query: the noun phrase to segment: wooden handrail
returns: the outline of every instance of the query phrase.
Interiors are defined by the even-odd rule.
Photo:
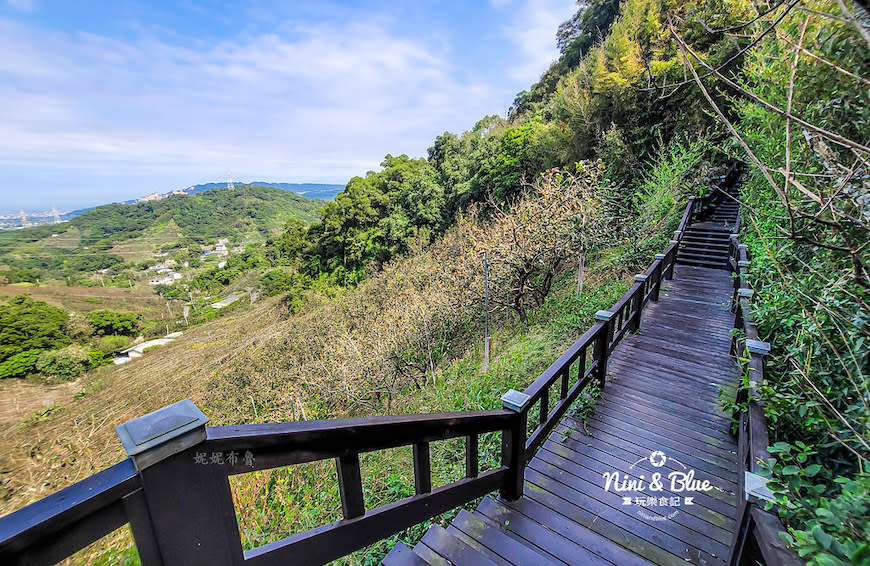
[[[140,522],[142,497],[141,482],[132,460],[125,460],[119,463],[8,515],[0,517],[0,564],[51,564],[62,560],[124,525],[129,523],[146,538],[147,521]]]
[[[732,299],[732,310],[735,315],[734,327],[743,332],[743,336],[735,335],[732,339],[732,354],[747,360],[748,381],[738,391],[737,405],[745,404],[747,409],[734,417],[738,420],[738,461],[743,478],[738,481],[738,527],[733,536],[728,560],[729,566],[746,566],[758,564],[796,566],[803,564],[795,552],[788,548],[778,533],[786,530],[777,515],[765,509],[759,500],[746,492],[747,473],[758,474],[762,469],[761,463],[768,459],[769,433],[763,404],[754,392],[764,379],[764,358],[769,346],[759,340],[758,332],[751,310],[751,297],[753,293],[746,279],[746,274],[750,264],[747,245],[740,245],[736,234],[730,239],[729,252],[729,264],[734,275],[734,291]]]
[[[350,451],[360,453],[485,433],[509,429],[515,416],[512,411],[500,410],[426,414],[418,414],[281,423],[272,423],[208,427],[206,440],[200,450],[210,452],[253,452],[256,456],[251,466],[242,459],[226,467],[230,475],[265,469],[339,457]]]

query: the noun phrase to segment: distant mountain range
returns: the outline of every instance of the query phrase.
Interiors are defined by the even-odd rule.
[[[17,214],[11,213],[0,216],[0,229],[14,229],[53,223],[57,221],[67,221],[82,215],[98,207],[89,207],[82,209],[60,213],[55,217],[52,213],[44,212]],[[277,183],[256,181],[251,183],[238,182],[237,185],[271,187],[293,192],[304,197],[313,199],[330,200],[334,199],[337,194],[344,189],[344,185],[336,184],[310,183]],[[160,200],[172,194],[185,194],[192,195],[215,189],[226,188],[227,182],[211,182],[192,186],[164,193],[154,193],[138,198],[125,201],[118,204],[135,204],[141,202]]]
[[[276,183],[257,181],[249,183],[237,183],[240,184],[246,184],[254,186],[260,186],[273,187],[294,192],[305,197],[326,200],[332,200],[341,191],[345,188],[345,185],[333,184],[305,183]],[[226,187],[226,182],[221,183],[209,183],[192,186],[181,190],[187,194],[193,194],[217,188],[222,188]]]

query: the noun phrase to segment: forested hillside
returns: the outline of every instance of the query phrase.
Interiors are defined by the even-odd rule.
[[[724,165],[738,159],[746,164],[740,240],[750,243],[756,320],[771,347],[763,390],[775,457],[769,464],[789,542],[813,564],[866,564],[870,553],[870,413],[867,246],[870,223],[870,160],[867,94],[870,79],[870,19],[864,6],[845,0],[763,3],[740,0],[593,0],[555,31],[562,55],[529,90],[519,93],[507,117],[486,116],[465,132],[439,134],[424,158],[386,155],[380,170],[353,179],[310,223],[291,221],[264,246],[270,262],[281,268],[280,296],[237,318],[244,328],[233,328],[230,319],[206,325],[172,351],[174,357],[85,378],[88,394],[19,432],[5,463],[7,500],[19,505],[29,498],[29,481],[54,489],[119,458],[122,452],[92,456],[91,443],[112,444],[111,427],[96,428],[85,440],[75,433],[76,417],[104,410],[120,423],[186,395],[207,409],[214,424],[330,418],[390,413],[493,408],[507,388],[522,389],[591,323],[595,311],[611,304],[629,284],[631,275],[667,243],[689,196],[704,194]],[[249,548],[334,520],[340,506],[331,462],[239,475],[232,483],[244,544]],[[407,455],[363,457],[367,508],[414,493]],[[238,231],[251,231],[253,207],[210,218],[192,213],[172,217],[187,238],[216,235],[220,224],[238,222]],[[484,251],[491,271],[494,357],[487,367],[482,360]],[[462,475],[463,450],[447,443],[433,450],[432,477],[444,479]],[[376,563],[395,540],[419,537],[426,524],[346,558],[351,563]],[[133,234],[123,213],[106,211],[115,235]],[[494,439],[481,439],[481,460],[493,464],[499,452]],[[112,558],[130,558],[133,554],[122,540],[111,549]],[[587,265],[582,293],[576,291],[579,259]],[[91,231],[87,236],[94,246],[111,233]],[[133,393],[136,376],[149,395]],[[722,394],[723,407],[733,408],[734,396]],[[71,458],[68,446],[89,457]],[[50,470],[27,453],[52,463]]]
[[[318,217],[316,211],[325,203],[315,199],[309,199],[279,188],[238,185],[235,190],[217,189],[194,195],[171,195],[161,200],[127,204],[114,204],[97,207],[67,222],[11,231],[0,231],[0,265],[6,265],[8,270],[1,273],[11,282],[64,277],[104,269],[121,267],[125,260],[111,249],[133,239],[157,232],[170,225],[178,233],[173,238],[161,237],[158,244],[166,248],[208,245],[213,244],[220,238],[229,238],[236,242],[263,241],[281,230],[288,219],[308,222]]]

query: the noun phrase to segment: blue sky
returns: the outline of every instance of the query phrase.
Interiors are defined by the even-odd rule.
[[[504,114],[517,92],[533,83],[556,56],[555,29],[577,9],[573,0],[480,0],[300,1],[254,0],[235,2],[216,0],[141,1],[0,0],[0,210],[73,208],[110,202],[226,178],[227,169],[237,181],[342,182],[376,168],[386,153],[423,156],[436,135],[447,130],[461,133],[486,114]]]

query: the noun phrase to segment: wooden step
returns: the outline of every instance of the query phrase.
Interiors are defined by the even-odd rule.
[[[709,239],[690,238],[686,239],[683,239],[681,243],[681,247],[685,246],[692,247],[704,247],[712,249],[719,249],[727,251],[730,247],[727,240],[719,239]]]
[[[425,560],[406,546],[400,540],[393,548],[380,564],[383,566],[428,566],[431,564]]]
[[[723,262],[728,259],[728,255],[725,251],[707,250],[699,248],[695,248],[681,247],[678,251],[678,257],[697,259],[709,259]]]
[[[463,509],[454,520],[448,532],[455,528],[457,532],[456,536],[464,540],[471,545],[477,544],[478,549],[494,561],[503,560],[509,564],[539,564],[543,566],[555,566],[559,562],[536,549],[532,549],[528,544],[508,534],[507,529],[504,525],[498,525],[478,513],[469,513]]]
[[[481,553],[458,538],[452,535],[439,525],[434,524],[427,532],[421,540],[420,545],[424,545],[454,566],[476,565],[487,566],[498,566],[494,562]]]
[[[728,259],[728,254],[722,254],[710,253],[705,250],[689,249],[681,249],[678,253],[678,257],[684,259],[691,259],[707,261],[720,262],[724,264]]]
[[[679,264],[692,266],[699,267],[703,267],[715,269],[726,269],[726,262],[699,260],[677,257],[677,263]]]

